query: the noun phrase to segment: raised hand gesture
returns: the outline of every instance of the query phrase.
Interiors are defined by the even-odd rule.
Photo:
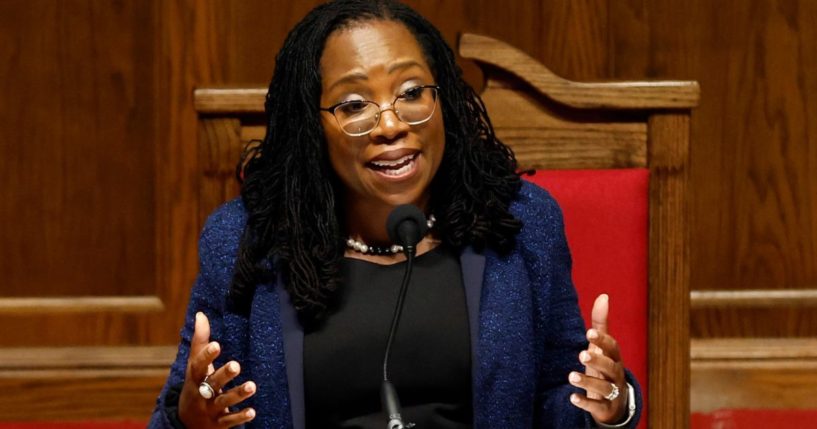
[[[254,382],[248,381],[225,392],[221,389],[241,372],[239,362],[231,361],[217,370],[214,369],[213,362],[220,353],[220,345],[216,342],[210,342],[210,327],[208,318],[200,311],[196,316],[194,332],[191,342],[184,383],[180,396],[178,412],[180,420],[188,428],[204,429],[233,427],[252,420],[255,416],[255,409],[247,408],[232,413],[230,409],[255,393],[256,387]]]
[[[618,343],[608,332],[607,321],[609,310],[608,295],[602,294],[597,297],[594,303],[591,315],[592,327],[586,334],[589,344],[588,349],[581,352],[578,357],[581,363],[587,367],[585,373],[573,372],[569,373],[569,380],[571,384],[585,390],[587,395],[573,394],[570,399],[574,405],[590,413],[596,422],[611,425],[622,421],[627,410],[626,404],[628,387],[622,362]]]

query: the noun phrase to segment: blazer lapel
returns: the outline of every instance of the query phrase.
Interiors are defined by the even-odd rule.
[[[474,412],[475,428],[491,428],[495,427],[514,428],[532,427],[533,405],[536,382],[536,365],[533,361],[535,336],[532,310],[532,297],[530,283],[523,259],[517,252],[504,256],[499,256],[487,249],[479,309],[479,332],[476,364],[473,376]]]
[[[249,321],[249,339],[245,359],[249,377],[256,382],[258,389],[256,393],[251,399],[258,412],[257,417],[246,426],[253,428],[279,428],[286,429],[293,428],[290,395],[288,386],[294,382],[302,384],[301,377],[288,378],[289,359],[285,352],[285,337],[291,335],[281,335],[284,330],[280,302],[285,301],[279,294],[281,288],[274,285],[264,284],[257,287],[253,301]]]
[[[303,348],[304,334],[303,329],[297,318],[297,313],[286,290],[279,281],[278,291],[283,337],[285,361],[293,426],[294,429],[305,429],[305,403],[303,379]]]
[[[460,260],[464,290],[465,290],[466,302],[469,320],[472,370],[472,381],[477,373],[478,363],[479,315],[480,300],[483,282],[485,263],[485,256],[476,252],[472,247],[468,247],[460,254]]]

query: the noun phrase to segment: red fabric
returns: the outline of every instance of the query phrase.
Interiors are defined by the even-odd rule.
[[[647,371],[647,341],[648,323],[647,319],[648,227],[648,191],[649,171],[645,169],[623,169],[619,170],[543,170],[525,178],[549,191],[562,208],[567,239],[573,260],[572,276],[579,296],[579,304],[586,323],[590,327],[590,314],[594,300],[601,292],[609,295],[610,311],[608,323],[610,332],[621,345],[623,362],[634,374],[641,384],[645,406],[639,427],[646,427]]]
[[[705,414],[701,413],[692,413],[690,427],[694,429],[716,429],[783,428],[802,428],[817,427],[817,410],[795,410],[755,409],[724,409]]]
[[[807,427],[817,420],[817,410],[772,410],[750,409],[726,409],[707,413],[692,413],[690,423],[691,429],[747,429],[760,427],[773,428],[786,428]],[[147,422],[129,421],[92,422],[87,422],[4,422],[0,422],[0,429],[141,429],[146,428]],[[645,427],[643,419],[640,426]]]
[[[26,422],[6,423],[0,422],[0,429],[144,429],[147,425],[147,421],[132,421],[134,420],[124,421],[98,421],[54,422]]]

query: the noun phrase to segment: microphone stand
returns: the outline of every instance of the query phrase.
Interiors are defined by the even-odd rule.
[[[383,409],[388,417],[387,429],[407,429],[413,427],[413,423],[404,423],[400,412],[401,408],[395,387],[389,380],[388,373],[388,364],[395,335],[398,327],[413,266],[413,262],[416,254],[416,246],[421,240],[427,230],[427,222],[422,212],[415,205],[405,204],[395,208],[389,215],[386,224],[386,231],[393,242],[402,246],[407,262],[388,336],[383,363],[383,379],[381,389],[381,400]]]
[[[410,279],[411,275],[413,262],[416,251],[415,247],[413,246],[404,246],[404,252],[407,258],[406,270],[405,270],[394,313],[391,324],[385,352],[383,364],[383,379],[381,389],[381,399],[384,411],[388,414],[388,420],[387,429],[407,429],[413,427],[414,423],[404,424],[400,412],[401,408],[395,387],[389,380],[388,373],[388,361],[390,356],[392,343],[398,326],[404,304],[405,297]]]

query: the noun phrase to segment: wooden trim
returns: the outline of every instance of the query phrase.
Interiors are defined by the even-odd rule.
[[[817,409],[817,338],[724,338],[719,339],[695,339],[691,341],[691,408],[693,412],[708,412],[726,408]]]
[[[194,106],[197,112],[202,114],[231,113],[264,113],[264,105],[267,89],[262,87],[252,88],[213,88],[199,88],[194,91]]]
[[[128,347],[61,347],[39,348],[0,348],[0,371],[75,369],[85,368],[98,370],[103,369],[158,369],[166,372],[173,360],[176,353],[176,346],[132,346]]]
[[[134,419],[147,421],[176,354],[176,346],[133,346],[127,347],[0,348],[0,391],[8,393],[0,403],[0,421],[106,419]]]
[[[583,169],[647,167],[647,151],[648,129],[645,115],[631,115],[638,117],[625,118],[620,115],[600,115],[596,112],[577,112],[543,99],[545,94],[533,94],[529,88],[519,88],[520,79],[512,75],[496,73],[492,70],[485,70],[484,76],[488,83],[481,95],[493,123],[496,136],[513,149],[520,168],[525,169]]]
[[[696,107],[699,100],[699,84],[694,81],[656,81],[591,83],[570,81],[556,75],[539,62],[523,52],[501,41],[485,36],[468,33],[460,35],[459,52],[462,57],[504,69],[512,73],[552,99],[565,105],[577,108],[652,109],[672,108],[679,109]]]
[[[699,290],[690,292],[691,305],[692,309],[716,307],[729,308],[742,307],[765,308],[788,307],[817,307],[817,289],[783,289],[763,290],[757,289],[755,290]]]
[[[694,365],[699,365],[707,363],[724,361],[749,360],[756,362],[763,360],[798,359],[805,359],[814,360],[817,364],[817,338],[720,338],[716,339],[695,339],[691,341],[690,355]]]
[[[108,312],[127,313],[159,312],[164,311],[165,307],[161,299],[155,296],[96,296],[94,297],[65,297],[31,298],[24,297],[18,298],[0,298],[0,314],[67,313]]]
[[[0,384],[5,380],[14,380],[37,379],[47,382],[49,380],[56,382],[59,380],[72,379],[97,379],[101,378],[110,379],[119,379],[139,377],[158,377],[167,378],[170,364],[166,364],[163,368],[139,368],[135,369],[119,368],[94,369],[84,368],[80,370],[76,369],[34,369],[12,370],[0,370]],[[158,388],[155,393],[158,394]]]
[[[0,421],[61,421],[84,420],[111,420],[132,419],[147,422],[150,416],[168,373],[166,368],[160,371],[138,371],[126,370],[112,371],[74,370],[68,371],[22,372],[9,376],[0,377],[0,391],[4,392],[3,399],[0,403]]]
[[[240,187],[235,177],[235,167],[239,161],[243,145],[241,133],[242,129],[241,119],[234,117],[227,117],[212,116],[199,118],[198,150],[200,167],[198,219],[202,226],[206,220],[207,216],[221,204],[234,198],[240,194]]]
[[[651,175],[650,183],[649,268],[649,371],[648,379],[649,413],[649,428],[680,428],[689,426],[689,278],[688,207],[687,200],[688,172],[687,168],[689,136],[689,113],[661,113],[652,115],[649,120],[649,160]]]

